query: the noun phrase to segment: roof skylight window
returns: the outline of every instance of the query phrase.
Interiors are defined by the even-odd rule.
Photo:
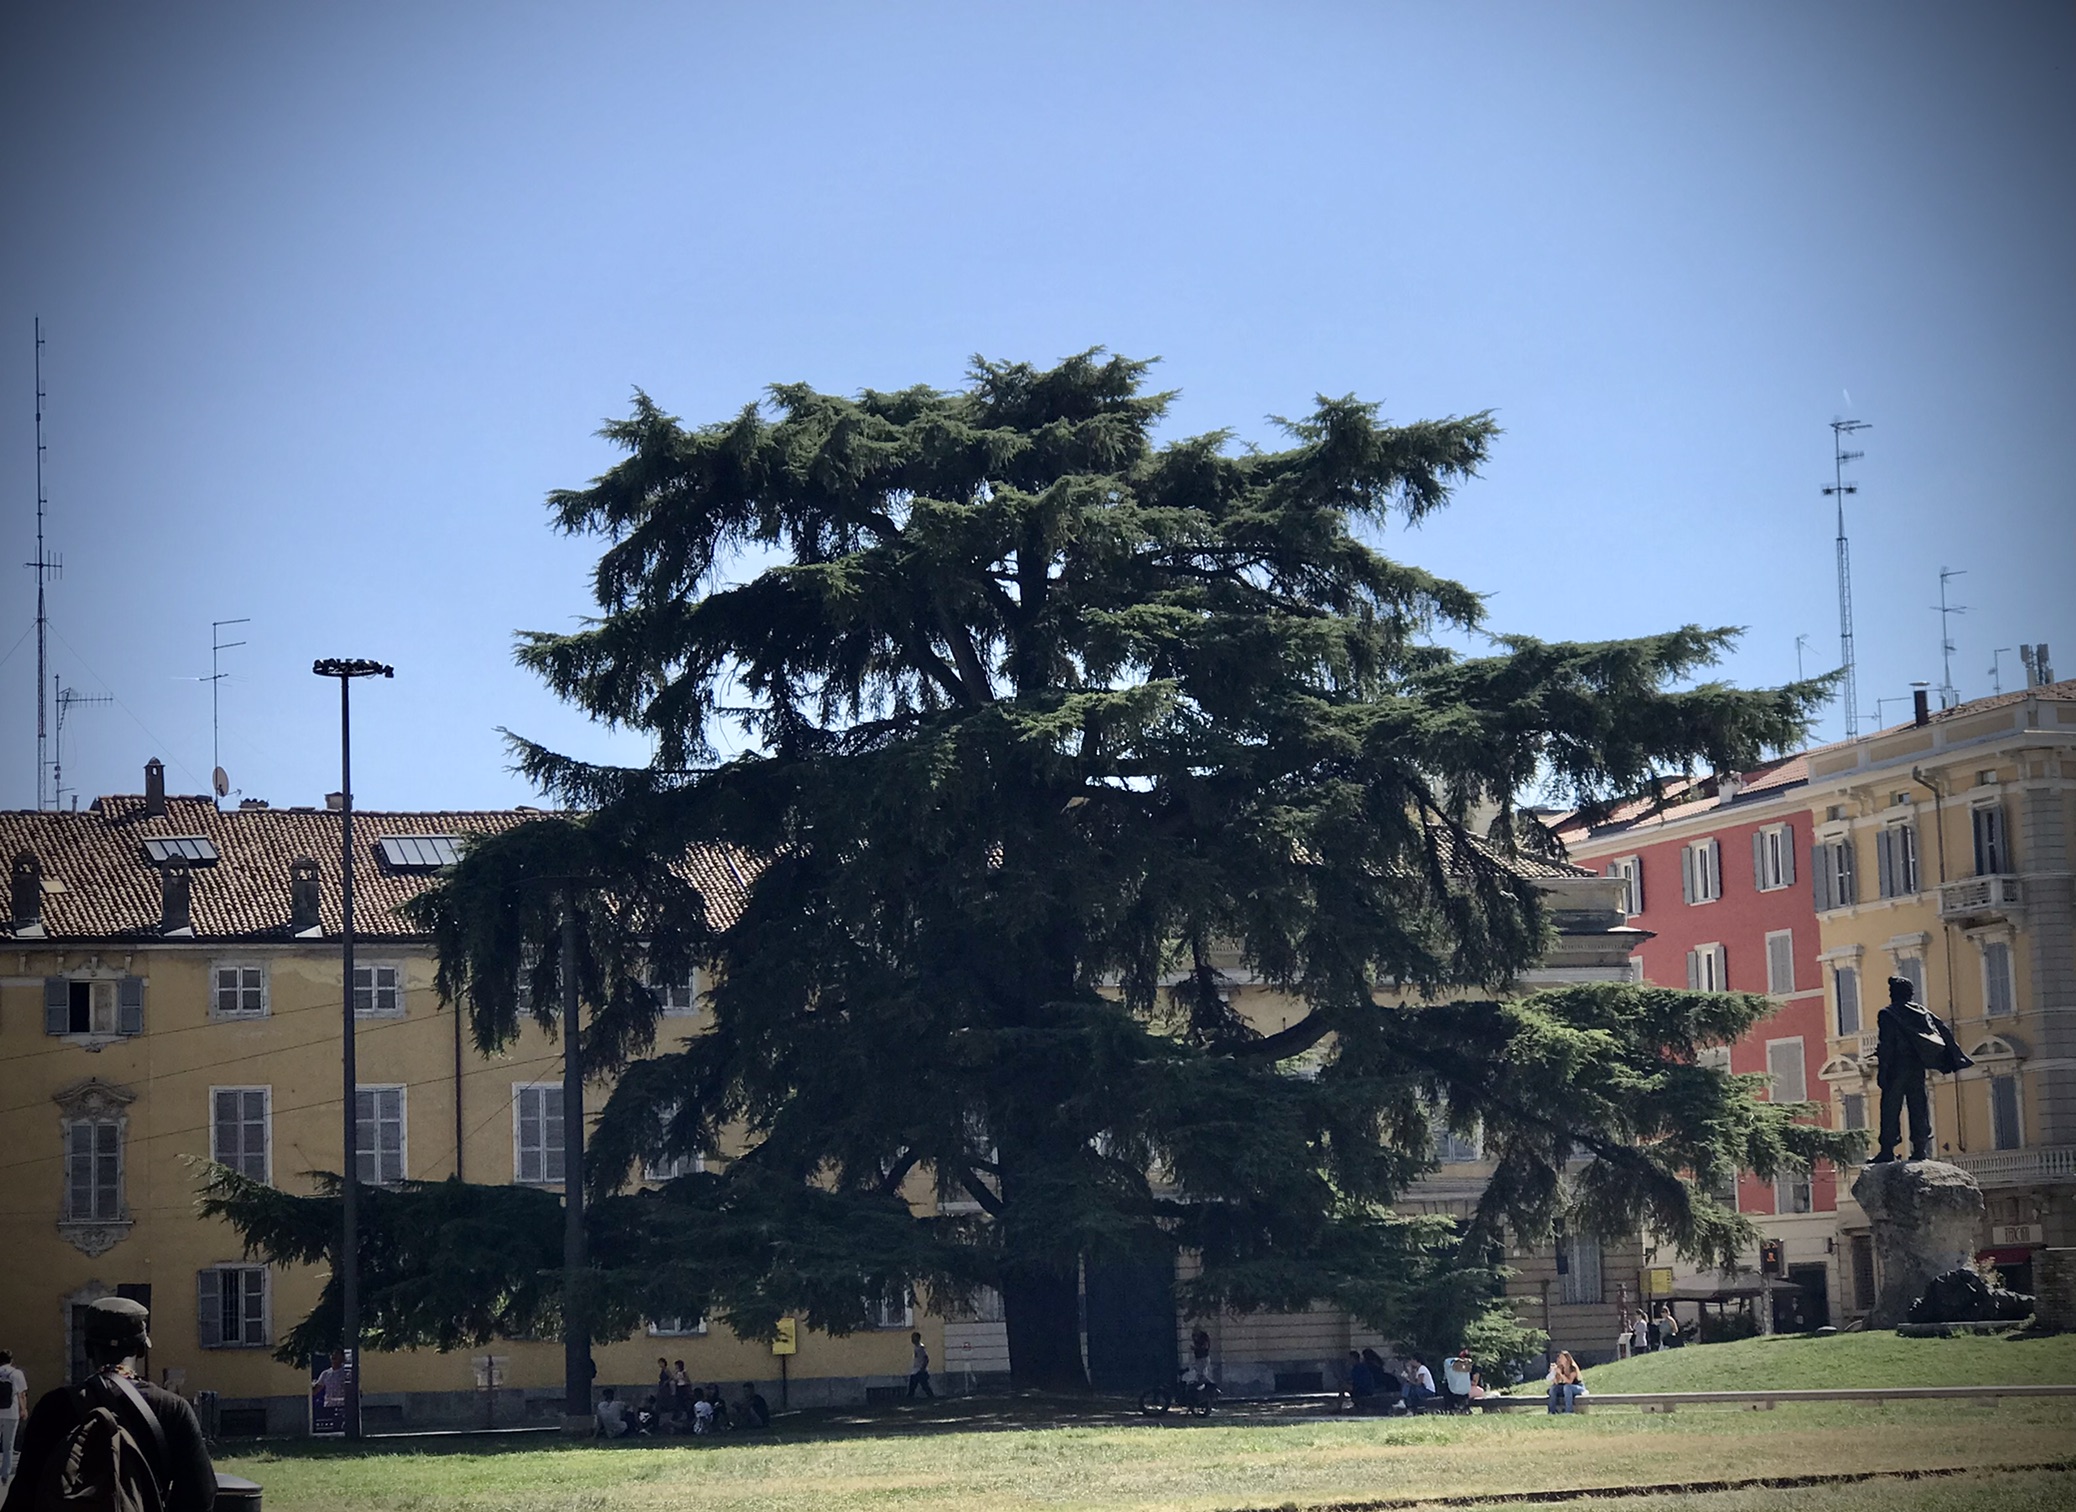
[[[142,843],[147,860],[154,865],[162,865],[175,859],[198,865],[209,865],[218,861],[219,854],[213,840],[202,836],[166,836],[147,838]]]
[[[452,835],[384,836],[379,841],[385,862],[393,869],[409,871],[430,871],[452,866],[460,860],[460,836]]]

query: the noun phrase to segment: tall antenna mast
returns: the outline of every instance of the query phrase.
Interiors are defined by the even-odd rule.
[[[36,573],[37,701],[36,726],[36,806],[39,811],[56,805],[47,785],[51,770],[47,695],[48,673],[46,584],[61,574],[61,563],[46,550],[45,523],[47,508],[44,474],[43,408],[45,397],[41,376],[41,353],[44,345],[39,316],[34,325],[36,528],[36,556],[28,565]]]
[[[220,642],[220,630],[226,626],[250,623],[249,617],[212,622],[212,672],[209,679],[212,696],[212,790],[217,800],[228,795],[229,783],[220,760],[219,703],[220,682],[227,675],[220,671],[218,659],[221,651],[246,645],[245,640],[227,643]]]
[[[1845,450],[1845,437],[1870,426],[1870,422],[1855,420],[1835,420],[1829,423],[1834,432],[1834,484],[1823,489],[1824,494],[1836,499],[1837,511],[1836,555],[1840,619],[1840,637],[1843,680],[1842,690],[1846,739],[1856,739],[1858,723],[1856,667],[1848,542],[1843,507],[1845,497],[1857,493],[1857,485],[1845,482],[1842,469],[1847,462],[1860,459],[1865,453]]]
[[[1965,574],[1966,569],[1954,570],[1942,566],[1939,575],[1941,599],[1937,609],[1941,617],[1942,659],[1941,709],[1953,708],[1959,701],[1956,689],[1951,680],[1951,660],[1956,648],[1950,632],[1950,615],[1966,613],[1969,606],[1961,605],[1950,606],[1947,601],[1947,585],[1950,578]]]
[[[62,779],[62,746],[64,730],[71,708],[80,705],[104,705],[113,702],[113,697],[83,695],[68,687],[58,686],[60,679],[53,677],[56,711],[54,731],[52,770],[53,784],[53,807],[63,810],[66,789]]]

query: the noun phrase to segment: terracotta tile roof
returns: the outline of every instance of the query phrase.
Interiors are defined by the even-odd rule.
[[[1913,729],[1913,719],[1859,736],[1857,742],[1833,742],[1792,753],[1740,775],[1736,795],[1726,802],[1718,793],[1715,775],[1671,777],[1664,782],[1662,797],[1645,794],[1625,799],[1590,824],[1578,810],[1551,816],[1545,820],[1566,845],[1589,843],[1649,820],[1669,820],[1777,796],[1808,781],[1810,756]],[[1931,712],[1930,723],[1938,724],[2035,699],[2057,702],[2076,701],[2076,678],[1959,703],[1950,709]]]
[[[317,863],[322,929],[334,939],[340,929],[341,815],[325,809],[218,809],[208,798],[168,796],[165,816],[147,817],[142,795],[100,798],[89,810],[71,812],[0,811],[0,865],[32,851],[43,869],[42,937],[54,941],[157,939],[161,917],[160,872],[146,856],[147,839],[196,836],[211,843],[219,859],[192,868],[190,914],[195,941],[289,941],[289,866],[302,857]],[[388,812],[355,810],[355,935],[377,943],[423,939],[398,916],[399,907],[426,887],[436,873],[390,865],[380,841],[396,836],[482,836],[504,832],[545,815],[533,810]],[[686,870],[724,928],[741,910],[750,869],[741,860],[714,849],[687,856]],[[0,939],[13,936],[6,919],[0,915]]]

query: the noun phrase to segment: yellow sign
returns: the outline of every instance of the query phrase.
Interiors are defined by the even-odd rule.
[[[1668,1297],[1672,1295],[1674,1282],[1674,1270],[1670,1267],[1653,1267],[1646,1270],[1647,1294],[1653,1297]]]
[[[777,1320],[777,1330],[772,1342],[772,1353],[776,1356],[789,1356],[797,1353],[797,1324],[795,1318],[788,1317]]]

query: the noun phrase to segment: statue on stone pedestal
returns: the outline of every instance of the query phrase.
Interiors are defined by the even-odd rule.
[[[1888,981],[1890,1001],[1877,1015],[1877,1083],[1880,1089],[1879,1149],[1871,1164],[1894,1162],[1901,1138],[1903,1113],[1909,1113],[1912,1162],[1932,1159],[1932,1135],[1927,1085],[1928,1071],[1958,1072],[1974,1062],[1960,1050],[1949,1025],[1914,1000],[1914,985],[1908,978],[1892,977]]]

